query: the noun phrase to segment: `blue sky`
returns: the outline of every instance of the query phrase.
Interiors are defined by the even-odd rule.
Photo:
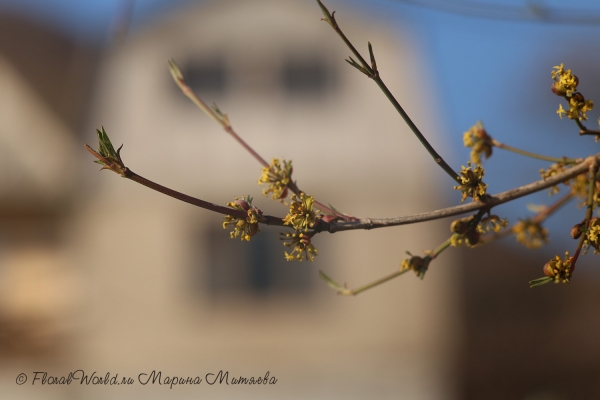
[[[9,11],[24,14],[49,24],[70,35],[91,41],[103,41],[106,37],[106,33],[111,21],[120,8],[127,4],[128,0],[0,0],[0,11]],[[148,20],[156,17],[168,10],[193,2],[193,0],[136,0],[134,4],[133,25],[142,24]]]
[[[550,92],[552,66],[563,62],[580,77],[580,91],[590,99],[600,99],[600,76],[596,73],[600,60],[600,25],[549,24],[537,22],[486,19],[414,9],[412,16],[422,22],[418,24],[430,60],[435,63],[434,71],[447,129],[445,133],[456,137],[456,142],[460,142],[460,135],[480,118],[490,133],[499,141],[536,152],[556,156],[582,156],[598,151],[599,145],[590,137],[578,137],[578,129],[572,121],[560,120],[555,113],[561,99]],[[487,179],[491,193],[505,190],[538,179],[537,170],[546,167],[546,163],[496,151],[493,157],[485,163]],[[563,231],[560,237],[569,241],[565,226],[573,226],[583,215],[582,209],[571,212],[548,222],[553,233]],[[524,216],[528,213],[524,208],[527,203],[545,203],[550,200],[545,192],[523,199],[508,207],[504,207],[513,220],[518,216]],[[460,158],[452,160],[452,165],[464,164],[468,151],[457,149]],[[591,112],[588,126],[595,128],[599,112]]]

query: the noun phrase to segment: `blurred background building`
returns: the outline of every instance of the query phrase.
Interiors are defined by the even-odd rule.
[[[201,376],[227,369],[232,375],[259,376],[268,371],[280,380],[274,387],[182,386],[169,391],[170,398],[188,398],[199,394],[224,398],[553,399],[594,398],[600,395],[595,292],[597,282],[592,255],[579,268],[583,278],[566,287],[527,288],[527,281],[541,275],[541,266],[554,254],[573,245],[564,239],[582,212],[574,208],[550,228],[557,232],[551,250],[523,253],[509,243],[471,251],[449,251],[434,263],[423,282],[407,275],[355,298],[338,297],[316,276],[319,269],[354,288],[396,270],[408,250],[414,253],[437,246],[448,235],[447,221],[380,230],[319,235],[313,240],[320,253],[314,264],[285,262],[277,229],[265,228],[248,243],[233,241],[221,227],[222,218],[98,169],[82,144],[98,145],[94,130],[103,125],[130,168],[144,177],[219,205],[249,193],[264,212],[283,216],[285,207],[259,194],[260,165],[178,91],[168,72],[166,60],[174,57],[193,88],[209,103],[216,102],[229,116],[235,129],[266,159],[283,158],[294,161],[294,178],[303,190],[343,211],[362,217],[400,216],[456,204],[458,195],[375,85],[342,61],[350,54],[312,1],[247,1],[220,1],[142,2],[88,3],[89,16],[69,2],[36,2],[28,12],[6,0],[0,26],[0,163],[0,388],[12,398],[160,398],[165,387],[134,385],[130,387],[30,386],[34,370],[60,376],[77,369],[135,377],[156,369],[169,376]],[[372,42],[383,79],[430,141],[456,168],[466,162],[468,152],[461,148],[461,133],[481,117],[491,134],[515,145],[557,155],[556,147],[587,155],[591,144],[572,144],[574,128],[554,117],[557,100],[548,90],[550,67],[564,61],[578,73],[588,98],[594,98],[595,41],[598,30],[592,8],[581,18],[550,3],[532,7],[516,1],[502,8],[447,9],[434,2],[374,1],[327,3],[354,44],[366,55],[366,41]],[[492,193],[535,180],[541,162],[528,163],[497,153],[486,165]],[[548,202],[546,193],[500,209],[513,221],[526,215],[525,202]],[[21,371],[31,380],[21,387],[14,382]]]
[[[0,160],[2,172],[0,188],[1,259],[0,280],[0,354],[37,354],[47,350],[52,337],[57,337],[64,327],[59,321],[67,312],[78,292],[74,281],[77,270],[67,259],[66,242],[62,232],[66,222],[75,218],[74,209],[79,171],[73,158],[76,154],[81,130],[86,123],[91,97],[91,83],[96,70],[93,62],[99,52],[78,44],[64,35],[37,22],[16,15],[2,14],[0,18],[0,132]]]

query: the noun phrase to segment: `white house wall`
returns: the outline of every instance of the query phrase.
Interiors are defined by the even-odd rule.
[[[134,172],[177,190],[221,205],[249,192],[261,209],[283,216],[285,208],[262,196],[256,183],[261,167],[236,142],[186,100],[174,86],[165,62],[172,57],[183,66],[187,57],[201,57],[219,48],[233,76],[232,90],[217,103],[244,139],[266,158],[293,159],[295,179],[304,190],[342,210],[364,217],[398,216],[443,207],[437,192],[444,177],[375,85],[342,60],[350,54],[311,1],[225,1],[201,3],[142,30],[106,55],[90,128],[104,126],[116,146],[124,142],[123,159]],[[90,330],[81,348],[87,363],[97,369],[122,367],[123,374],[156,367],[173,374],[195,374],[223,368],[240,373],[269,370],[282,380],[268,393],[262,392],[255,398],[363,398],[370,394],[377,398],[449,399],[453,339],[456,332],[451,256],[434,262],[424,282],[410,274],[355,298],[338,297],[319,281],[315,293],[301,302],[285,295],[263,299],[235,296],[217,304],[201,293],[194,296],[185,290],[191,255],[207,252],[203,241],[191,242],[189,233],[221,224],[222,218],[167,197],[106,172],[99,173],[90,159],[87,169],[96,186],[93,202],[81,212],[87,216],[76,225],[91,281],[88,297]],[[289,268],[308,268],[316,275],[319,268],[354,287],[395,271],[408,250],[414,253],[437,246],[449,233],[447,224],[430,223],[382,230],[318,235],[313,241],[321,253],[315,263],[289,264]],[[373,44],[383,78],[425,133],[436,132],[435,112],[431,108],[418,54],[404,38],[391,34],[381,21],[358,15],[342,3],[331,5],[348,36],[364,51],[367,39]],[[276,71],[283,54],[296,51],[316,52],[339,73],[337,90],[320,100],[288,99],[270,76]],[[224,398],[254,397],[251,393],[221,388],[203,388],[201,393],[217,393]],[[169,393],[176,399],[200,391],[183,387]],[[247,244],[231,239],[231,253]],[[144,386],[135,395],[157,395]],[[243,75],[246,68],[267,74]],[[89,142],[96,141],[90,129]]]

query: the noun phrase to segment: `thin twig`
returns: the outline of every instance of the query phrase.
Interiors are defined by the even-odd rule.
[[[580,160],[564,157],[550,157],[530,152],[513,147],[502,143],[492,138],[492,143],[495,147],[509,151],[532,158],[551,162],[569,164],[577,164]]]
[[[574,120],[580,129],[580,135],[582,131],[585,132],[589,131],[588,130],[582,123],[579,118],[575,118]]]
[[[587,205],[583,232],[588,232],[593,213],[594,205],[594,201],[593,201],[596,184],[596,176],[598,169],[598,160],[595,159],[589,166],[589,183]],[[583,246],[587,234],[581,234],[576,251],[572,258],[570,270],[571,274],[573,273],[577,261]]]
[[[350,295],[354,296],[360,293],[372,288],[389,281],[409,271],[409,269],[403,269],[383,277],[375,281],[357,288],[355,289],[348,289],[345,291],[341,291],[337,293],[344,295]]]
[[[600,130],[590,130],[586,128],[585,130],[580,130],[580,135],[594,135],[599,136],[600,134]]]
[[[410,268],[400,268],[402,269],[378,279],[374,281],[354,289],[350,289],[345,286],[342,286],[320,271],[320,276],[333,288],[338,291],[339,295],[353,296],[389,281],[411,270]],[[451,237],[450,237],[440,245],[431,251],[425,252],[426,255],[422,258],[424,271],[428,268],[430,262],[451,245]]]
[[[432,259],[434,259],[445,250],[451,246],[452,241],[452,237],[450,237],[440,245],[432,251],[428,253],[428,256]]]
[[[217,112],[210,107],[200,98],[193,91],[186,83],[180,70],[173,60],[168,60],[169,68],[174,80],[182,91],[185,96],[187,97],[203,111],[215,121],[240,144],[260,163],[265,167],[269,168],[269,164],[234,131],[226,115]]]
[[[330,13],[320,0],[317,1],[325,16],[324,20],[331,26],[340,37],[355,56],[360,62],[362,66],[358,66],[354,60],[350,59],[349,63],[374,80],[394,107],[404,120],[411,130],[433,158],[436,163],[453,179],[458,183],[462,184],[460,177],[445,161],[430,144],[398,102],[380,77],[374,58],[371,44],[369,42],[369,50],[372,62],[370,66],[352,44],[341,30],[334,16],[335,12]]]

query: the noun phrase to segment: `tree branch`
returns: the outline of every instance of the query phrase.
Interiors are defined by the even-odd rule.
[[[600,160],[600,153],[594,156],[590,156],[575,166],[561,173],[555,175],[547,179],[538,181],[491,196],[487,199],[485,203],[479,202],[475,202],[424,213],[401,217],[389,218],[369,218],[361,219],[355,222],[330,222],[328,227],[324,227],[322,230],[333,233],[346,230],[365,229],[367,230],[377,228],[410,224],[439,219],[472,212],[484,208],[490,208],[510,201],[545,189],[568,180],[576,176],[586,172],[593,163]]]
[[[115,162],[105,158],[86,144],[85,148],[99,160],[104,162],[106,167],[105,169],[109,169],[117,173],[123,177],[166,195],[195,206],[209,210],[220,214],[233,216],[239,218],[244,218],[248,217],[247,212],[238,210],[208,202],[182,193],[176,191],[151,181],[135,173],[128,168],[121,164],[117,166]],[[283,226],[283,219],[281,218],[268,215],[263,215],[259,218],[259,222],[268,225],[272,225]]]

